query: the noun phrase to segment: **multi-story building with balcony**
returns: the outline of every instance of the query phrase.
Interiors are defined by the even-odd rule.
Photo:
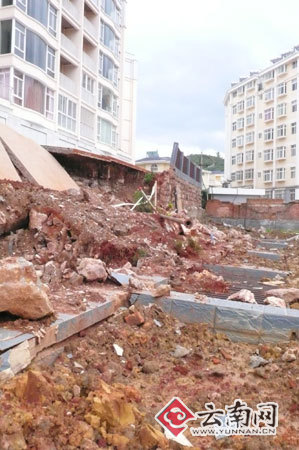
[[[99,154],[110,155],[129,161],[134,160],[135,96],[136,74],[134,58],[124,52],[125,10],[126,0],[0,0],[0,121],[12,127],[22,134],[35,140],[42,145],[77,148]]]
[[[225,129],[226,152],[225,175],[232,187],[260,188],[265,189],[268,198],[282,198],[287,201],[299,200],[299,110],[297,106],[299,102],[299,88],[298,84],[299,70],[299,47],[295,47],[292,51],[284,54],[280,57],[271,61],[271,66],[259,72],[250,73],[249,77],[240,79],[238,83],[233,83],[225,98]]]

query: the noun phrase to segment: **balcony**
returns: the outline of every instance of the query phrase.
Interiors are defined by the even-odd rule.
[[[98,40],[97,32],[96,28],[93,24],[93,23],[89,21],[85,16],[84,18],[84,29],[93,39]]]
[[[96,96],[90,92],[83,88],[82,91],[82,100],[86,103],[94,108],[96,107]]]
[[[61,35],[61,42],[62,48],[68,52],[68,53],[78,59],[79,49],[66,35],[62,34]]]
[[[76,85],[74,81],[64,74],[62,73],[60,73],[60,86],[65,89],[74,94],[76,94]]]
[[[68,13],[70,15],[77,21],[79,20],[79,16],[80,12],[73,3],[69,0],[63,0],[62,3],[63,7]]]
[[[96,60],[92,59],[87,53],[83,52],[83,63],[91,72],[95,73],[97,70],[97,64]]]

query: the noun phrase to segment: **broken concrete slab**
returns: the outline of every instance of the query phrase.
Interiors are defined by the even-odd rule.
[[[0,142],[0,179],[3,180],[21,181],[21,179],[18,174],[7,153],[1,141]]]
[[[281,255],[276,253],[263,251],[249,250],[247,253],[252,256],[256,256],[262,258],[271,260],[276,261],[280,260],[281,256]]]
[[[113,271],[113,269],[110,273],[111,278],[115,280],[120,284],[124,286],[129,286],[130,279],[133,275],[126,274],[119,271]],[[162,285],[166,285],[170,282],[167,278],[158,276],[154,276],[150,278],[153,282],[154,283],[154,287],[157,288]],[[145,281],[148,280],[148,277],[139,275],[138,278]]]
[[[287,277],[289,274],[289,272],[278,270],[274,270],[266,268],[260,267],[259,268],[247,266],[216,265],[208,264],[204,264],[204,268],[206,268],[212,272],[216,273],[223,276],[225,280],[236,281],[242,281],[246,280],[250,283],[255,283],[259,282],[263,278],[274,278],[278,275],[283,278]]]
[[[0,140],[13,164],[28,181],[46,188],[61,191],[71,189],[79,190],[79,187],[52,155],[48,151],[32,140],[18,133],[6,125],[0,124]]]
[[[151,303],[157,304],[167,313],[172,315],[185,323],[206,323],[216,332],[220,332],[225,334],[233,341],[237,341],[257,344],[261,342],[265,343],[288,342],[292,339],[299,339],[299,311],[255,304],[240,303],[214,298],[208,298],[204,303],[200,303],[194,295],[172,292],[170,296],[156,300],[147,291],[139,294],[133,294],[130,300],[131,304],[140,304],[147,305]]]
[[[13,330],[4,328],[0,328],[0,351],[2,352],[9,349],[14,347],[23,342],[34,337],[33,335],[28,333],[24,333],[18,330]]]
[[[274,248],[281,249],[286,248],[288,247],[288,243],[286,241],[280,240],[274,240],[276,241],[270,240],[260,240],[257,245],[258,245],[258,247],[266,248],[270,249]]]
[[[59,313],[56,320],[45,330],[45,335],[38,340],[34,335],[15,331],[14,333],[21,333],[16,336],[21,343],[8,350],[1,354],[0,363],[0,382],[6,381],[20,371],[27,367],[37,355],[44,350],[67,339],[77,333],[109,317],[121,306],[128,296],[127,292],[123,291],[107,293],[106,302],[99,304],[91,303],[87,305],[86,311],[76,314],[67,314]],[[2,335],[4,339],[3,348],[5,350],[5,339],[8,336],[15,336],[8,331],[6,335],[6,328]],[[1,328],[0,330],[0,341],[1,339]]]

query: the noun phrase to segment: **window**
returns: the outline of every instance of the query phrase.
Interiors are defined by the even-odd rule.
[[[117,24],[115,25],[120,25],[121,23],[121,12],[117,7],[115,1],[116,0],[102,0],[102,8],[106,15],[107,14],[110,18],[111,16],[112,20]]]
[[[287,115],[286,114],[286,103],[282,103],[277,105],[277,114],[279,117]]]
[[[118,99],[109,88],[106,87],[99,84],[98,89],[98,107],[116,116],[118,115]]]
[[[236,104],[234,105],[233,105],[232,109],[232,113],[235,114],[237,113],[237,104]]]
[[[273,70],[271,71],[270,71],[265,74],[264,75],[263,77],[265,81],[272,80],[274,77],[274,70]]]
[[[80,135],[88,139],[94,140],[94,127],[95,115],[91,112],[85,108],[81,107],[80,122]]]
[[[277,168],[276,171],[276,180],[279,180],[280,181],[285,179],[285,168]]]
[[[295,201],[296,199],[296,191],[295,189],[291,189],[289,190],[290,196],[290,201]]]
[[[115,34],[112,28],[108,25],[105,22],[101,21],[101,40],[102,44],[108,48],[117,56],[119,55],[119,40]]]
[[[272,182],[273,180],[273,170],[264,170],[264,182]]]
[[[281,147],[277,147],[276,152],[276,157],[278,160],[281,159],[285,159],[286,157],[286,147],[284,146],[279,146]]]
[[[244,101],[240,101],[239,103],[238,101],[237,108],[238,112],[242,112],[244,109]]]
[[[278,96],[285,95],[287,91],[287,86],[286,82],[284,82],[277,85],[277,94]]]
[[[291,177],[292,179],[296,178],[296,167],[291,167],[290,174],[291,172]]]
[[[99,71],[100,75],[109,80],[116,86],[118,86],[118,69],[114,64],[113,60],[106,55],[104,53],[100,52],[100,67]]]
[[[292,62],[292,66],[293,70],[295,68],[297,68],[297,60],[295,60]]]
[[[235,122],[233,122],[232,125],[232,131],[236,131],[237,127],[237,123]]]
[[[254,152],[252,149],[251,151],[247,151],[246,154],[246,160],[247,162],[251,162],[254,161]]]
[[[10,100],[10,70],[9,68],[5,69],[0,69],[0,98],[7,100]]]
[[[236,179],[236,175],[233,171],[231,174],[231,180],[233,183]]]
[[[158,165],[156,164],[152,164],[151,167],[151,172],[158,172]]]
[[[243,179],[243,171],[238,171],[234,174],[236,175],[236,180],[238,181],[242,181]]]
[[[245,170],[245,180],[253,180],[254,176],[254,169],[249,169]]]
[[[47,87],[46,94],[46,117],[49,119],[53,120],[54,118],[54,91],[48,88]]]
[[[292,91],[297,90],[297,78],[296,78],[292,80],[291,83],[292,87]]]
[[[240,86],[238,89],[238,95],[243,95],[245,91],[245,86]]]
[[[243,129],[244,127],[244,118],[241,118],[237,120],[237,129]]]
[[[49,31],[54,37],[56,36],[57,26],[57,10],[51,5],[49,5],[49,10],[48,27]]]
[[[258,158],[261,158],[262,156],[262,152],[259,152],[258,154]]]
[[[24,11],[26,11],[27,1],[28,0],[16,0],[16,5],[21,9]]]
[[[89,75],[84,72],[83,71],[82,83],[82,87],[86,90],[92,94],[94,93],[94,86],[95,82],[94,79],[89,76]]]
[[[266,109],[264,112],[265,121],[269,121],[274,119],[274,108],[273,107]]]
[[[254,123],[255,118],[255,114],[253,113],[251,114],[249,114],[246,118],[246,125],[249,126],[253,125]]]
[[[97,127],[97,137],[98,141],[107,145],[115,147],[117,146],[118,136],[116,131],[116,127],[111,123],[110,122],[99,117],[98,116]]]
[[[35,111],[39,112],[41,114],[45,114],[45,86],[37,80],[34,79],[25,75],[24,94],[24,106]]]
[[[286,72],[287,67],[286,64],[284,64],[282,65],[277,68],[277,72],[278,74],[282,74]]]
[[[296,134],[297,130],[297,126],[296,122],[292,122],[294,123],[291,123],[291,132],[292,134]]]
[[[232,142],[232,148],[235,148],[236,146],[236,139],[233,139]]]
[[[13,93],[14,103],[15,103],[22,106],[23,104],[23,100],[24,80],[24,75],[20,72],[16,70],[14,70],[14,76],[13,80],[14,84],[14,89]]]
[[[264,160],[265,162],[269,161],[273,161],[273,149],[267,149],[265,150],[264,151]]]
[[[283,125],[278,125],[277,128],[277,138],[282,138],[286,136],[286,124],[281,124]]]
[[[291,105],[292,109],[292,112],[297,112],[297,100],[293,100],[295,101],[292,101]]]
[[[45,42],[37,35],[28,29],[27,28],[26,35],[26,61],[27,61],[39,67],[44,70],[46,69],[46,64],[47,46]]]
[[[255,104],[255,97],[253,96],[249,97],[248,97],[246,101],[246,108],[250,108],[254,106]]]
[[[246,86],[247,90],[252,90],[250,89],[254,88],[255,84],[255,81],[253,80],[249,82],[249,84],[248,82]]]
[[[240,153],[236,155],[236,163],[238,164],[242,164],[243,162],[243,155],[244,154]]]
[[[246,133],[246,144],[250,144],[254,142],[254,132],[250,132]]]
[[[264,141],[269,141],[273,140],[274,136],[274,130],[273,128],[269,128],[264,131]]]
[[[240,147],[244,145],[244,136],[238,136],[237,139],[237,146]]]
[[[232,92],[232,96],[234,99],[237,95],[237,91],[236,90]]]
[[[25,27],[19,23],[17,22],[15,22],[15,46],[14,53],[22,58],[24,58],[25,48]]]
[[[54,78],[55,76],[55,50],[50,47],[48,47],[47,52],[47,74]]]
[[[27,0],[27,14],[32,17],[34,18],[42,24],[47,27],[48,23],[48,0]]]
[[[274,198],[277,199],[284,199],[284,190],[275,190],[274,193]]]
[[[232,160],[232,165],[235,165],[236,163],[236,156],[232,156],[231,162]]]
[[[271,101],[274,99],[274,88],[271,88],[264,91],[264,99],[266,102]]]
[[[291,155],[292,157],[296,156],[296,144],[292,144],[294,145],[291,145]]]
[[[68,98],[62,95],[59,95],[58,108],[58,122],[59,126],[73,132],[77,131],[76,130],[76,121],[77,107],[76,103],[75,103]]]
[[[262,133],[258,133],[258,138],[261,139],[262,139],[263,134]]]
[[[266,190],[265,192],[265,196],[266,198],[270,198],[271,200],[272,196],[272,190]]]
[[[0,22],[0,54],[6,54],[11,53],[12,30],[12,20],[6,20]]]

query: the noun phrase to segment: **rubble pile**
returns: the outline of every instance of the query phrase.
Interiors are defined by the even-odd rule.
[[[185,435],[196,448],[229,448],[236,449],[259,448],[279,448],[294,449],[299,445],[298,436],[298,364],[299,352],[295,343],[280,346],[235,344],[222,335],[212,335],[205,325],[185,325],[168,316],[155,306],[138,309],[132,306],[128,311],[125,307],[116,316],[81,333],[65,344],[64,350],[52,366],[45,367],[37,362],[26,371],[2,386],[0,401],[0,448],[37,449],[96,449],[100,448],[121,449],[178,449],[184,447],[174,442],[166,440],[154,418],[155,414],[174,396],[178,395],[192,411],[201,411],[207,402],[211,401],[221,408],[232,403],[232,398],[240,398],[253,408],[262,401],[274,401],[279,403],[279,429],[276,437],[233,437],[217,440],[213,437],[195,438],[186,430]],[[127,317],[143,318],[133,324]]]

